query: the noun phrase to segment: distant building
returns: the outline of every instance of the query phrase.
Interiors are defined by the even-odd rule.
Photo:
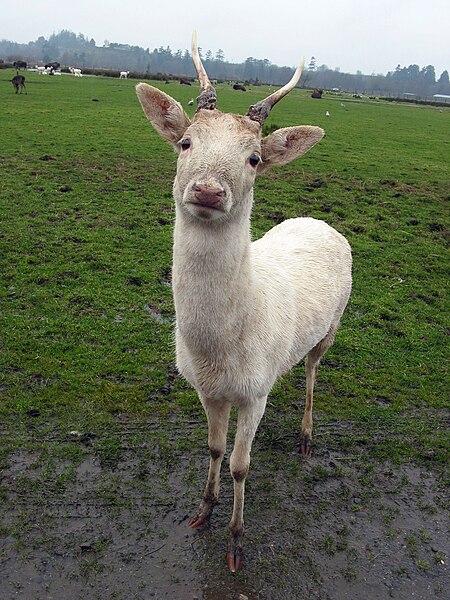
[[[440,94],[434,94],[433,97],[434,98],[437,100],[445,102],[450,102],[450,95]]]

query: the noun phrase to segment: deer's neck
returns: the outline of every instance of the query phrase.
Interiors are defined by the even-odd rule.
[[[207,223],[194,220],[177,208],[174,236],[173,263],[173,288],[178,330],[185,342],[193,351],[204,352],[219,352],[239,334],[247,319],[252,301],[252,271],[250,261],[250,221],[249,214],[237,219],[230,220],[221,225],[217,223]]]

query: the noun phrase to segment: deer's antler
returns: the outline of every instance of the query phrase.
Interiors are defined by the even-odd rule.
[[[217,100],[215,88],[212,85],[204,68],[200,58],[198,50],[197,34],[194,30],[192,38],[192,57],[198,76],[200,84],[200,94],[197,99],[197,111],[201,109],[213,110],[216,109],[216,104]]]
[[[246,114],[250,119],[256,121],[262,126],[269,114],[272,107],[291,91],[295,87],[299,80],[304,66],[304,59],[302,59],[293,76],[287,84],[278,90],[256,104],[251,106],[250,107]]]

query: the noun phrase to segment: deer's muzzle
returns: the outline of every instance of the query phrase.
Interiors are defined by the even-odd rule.
[[[224,198],[225,194],[224,190],[220,187],[211,187],[201,184],[195,184],[193,188],[195,203],[205,207],[216,208]]]

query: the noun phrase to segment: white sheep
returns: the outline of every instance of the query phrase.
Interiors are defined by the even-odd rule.
[[[69,71],[76,77],[82,77],[82,74],[81,69],[77,68],[69,67]]]
[[[125,78],[127,78],[129,73],[131,72],[127,71],[121,71],[120,73],[120,77],[119,77],[120,79]]]
[[[173,290],[176,315],[176,351],[178,369],[197,391],[208,418],[210,465],[205,491],[198,510],[189,522],[190,528],[198,527],[208,520],[219,497],[220,468],[225,453],[230,406],[238,407],[237,431],[229,466],[234,483],[234,505],[230,525],[231,535],[227,560],[230,571],[238,570],[242,561],[244,486],[249,467],[252,441],[265,410],[268,395],[276,380],[306,356],[306,404],[300,432],[300,450],[305,457],[311,454],[313,388],[321,356],[331,346],[351,290],[351,250],[345,238],[322,221],[309,218],[290,219],[275,227],[254,243],[250,238],[250,218],[253,200],[253,187],[256,175],[273,166],[286,164],[305,153],[323,137],[323,129],[311,126],[286,127],[261,138],[262,126],[272,107],[295,86],[301,76],[301,66],[286,86],[250,108],[245,116],[222,113],[216,109],[216,95],[200,60],[194,34],[192,52],[201,88],[196,115],[191,121],[179,103],[162,91],[143,83],[138,84],[137,93],[145,114],[160,135],[170,142],[179,153],[173,192],[176,209],[173,255]]]

